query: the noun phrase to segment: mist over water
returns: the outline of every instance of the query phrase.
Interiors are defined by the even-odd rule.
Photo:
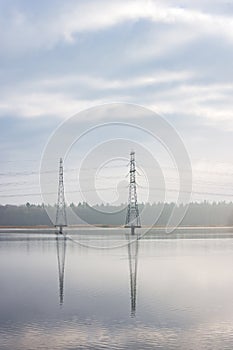
[[[105,232],[97,233],[94,239],[111,240],[117,239],[123,243],[122,247],[115,249],[97,249],[89,248],[62,237],[51,234],[17,233],[0,234],[0,274],[1,278],[0,315],[0,350],[25,349],[151,349],[231,349],[233,345],[233,308],[232,304],[233,284],[232,268],[233,264],[233,242],[232,233],[225,232],[224,236],[216,231],[201,231],[189,234],[187,230],[182,233],[163,237],[151,234],[128,245],[128,236],[116,230],[110,239]],[[88,240],[88,232],[82,233]],[[89,233],[90,237],[93,243],[93,233]]]

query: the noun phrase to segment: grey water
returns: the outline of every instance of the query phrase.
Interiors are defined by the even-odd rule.
[[[50,233],[14,232],[9,233],[2,231],[0,235],[0,350],[24,350],[51,349],[55,350],[94,349],[181,349],[185,350],[208,349],[233,349],[233,237],[231,232],[220,232],[216,230],[188,231],[168,236],[161,233],[157,236],[152,234],[129,242],[129,236],[115,229],[113,236],[103,231],[74,233],[70,232],[67,238]]]

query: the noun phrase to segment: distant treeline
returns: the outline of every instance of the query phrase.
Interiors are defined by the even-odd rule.
[[[182,226],[233,226],[233,203],[219,202],[210,203],[205,201],[201,203],[191,203],[187,206],[181,205],[177,207],[177,211],[183,212],[184,208],[188,207],[185,215],[181,223]],[[115,206],[105,205],[98,205],[91,207],[86,203],[80,203],[77,205],[72,204],[66,208],[68,221],[69,224],[84,224],[86,223],[96,225],[124,225],[126,214],[126,205]],[[0,205],[0,226],[35,226],[42,225],[51,226],[53,225],[45,209],[49,209],[55,219],[56,206],[51,206],[47,207],[43,205],[36,205],[27,203],[23,205],[18,206],[14,205]],[[174,203],[158,203],[148,204],[139,204],[139,209],[141,213],[142,225],[149,225],[162,226],[166,225],[173,210],[175,205]],[[75,217],[72,213],[78,214]]]

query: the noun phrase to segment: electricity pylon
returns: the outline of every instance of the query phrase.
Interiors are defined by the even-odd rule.
[[[63,234],[62,233],[63,227],[67,226],[67,221],[65,203],[64,190],[63,171],[63,163],[62,158],[60,158],[59,175],[58,195],[57,208],[56,214],[56,218],[55,227],[59,227],[59,233]]]
[[[136,172],[135,157],[135,152],[131,150],[130,157],[130,178],[129,191],[129,195],[127,211],[125,226],[131,228],[131,233],[134,234],[134,229],[136,228],[140,228],[141,226],[138,205],[137,201],[136,180],[136,175],[135,177]]]

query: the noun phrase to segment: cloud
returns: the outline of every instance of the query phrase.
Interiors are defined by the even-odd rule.
[[[63,42],[71,44],[77,41],[77,34],[88,33],[107,29],[125,22],[137,23],[138,21],[142,20],[169,25],[180,24],[183,26],[183,34],[185,38],[188,32],[192,33],[194,32],[200,36],[205,32],[207,34],[221,36],[232,42],[233,38],[233,22],[232,18],[226,15],[219,15],[201,11],[201,9],[175,6],[163,1],[126,0],[124,1],[120,0],[112,2],[105,0],[99,1],[89,1],[81,2],[73,1],[65,3],[55,2],[53,7],[48,9],[46,16],[43,12],[36,16],[30,8],[16,7],[9,6],[7,18],[2,13],[1,20],[2,27],[0,39],[1,46],[4,50],[24,52],[26,50],[38,48],[50,49],[56,45]]]
[[[51,116],[64,119],[75,114],[76,113],[81,110],[100,103],[102,101],[96,100],[77,100],[64,94],[60,93],[48,93],[36,92],[38,93],[28,92],[21,93],[12,94],[12,95],[4,98],[4,102],[0,103],[0,114],[3,116],[9,115],[13,115],[25,118],[33,118],[40,117]]]
[[[57,76],[45,79],[39,79],[32,82],[23,82],[3,92],[0,99],[0,116],[11,115],[26,118],[31,118],[48,116],[52,116],[61,119],[69,117],[86,108],[105,103],[117,101],[136,103],[143,104],[156,111],[165,115],[183,115],[187,117],[197,117],[202,123],[228,130],[233,130],[233,102],[230,100],[233,93],[233,83],[217,83],[213,84],[200,82],[196,82],[200,76],[190,71],[173,71],[159,70],[153,72],[149,75],[134,76],[124,79],[109,79],[97,76],[79,75],[73,75]]]
[[[130,102],[130,97],[127,93],[133,89],[142,89],[148,86],[154,86],[162,84],[178,83],[186,80],[192,77],[192,73],[184,71],[157,71],[150,75],[145,75],[123,79],[108,79],[96,76],[80,75],[76,75],[56,76],[52,78],[40,79],[33,81],[22,82],[4,91],[0,99],[0,116],[4,116],[9,114],[21,117],[32,118],[36,117],[53,116],[63,119],[74,114],[83,109],[93,106],[108,102],[124,100]],[[102,91],[102,98],[89,98],[94,95],[98,95],[98,91]],[[79,94],[78,91],[86,91]],[[127,94],[122,94],[123,90]]]
[[[230,98],[233,92],[233,84],[226,83],[218,84],[198,84],[200,85],[189,83],[191,84],[183,84],[170,88],[165,91],[155,93],[154,96],[155,100],[159,102],[157,105],[161,112],[170,114],[177,113],[184,115],[188,117],[194,116],[202,119],[202,122],[226,130],[233,130],[233,103]]]
[[[0,22],[1,26],[0,39],[1,50],[0,59],[0,113],[2,129],[2,145],[6,144],[9,149],[1,158],[32,158],[26,153],[34,151],[31,142],[37,143],[39,149],[43,149],[42,135],[49,134],[60,121],[86,108],[108,102],[129,102],[143,105],[163,114],[177,129],[183,136],[196,158],[206,155],[213,160],[224,158],[224,162],[230,163],[231,155],[230,151],[231,147],[230,133],[233,129],[232,68],[233,51],[232,46],[233,32],[232,7],[225,2],[214,0],[181,0],[175,4],[173,0],[153,1],[140,0],[98,1],[69,1],[52,0],[48,2],[13,1],[0,3]],[[31,130],[25,129],[25,133],[19,131],[20,124],[27,125],[31,125]],[[28,135],[37,133],[38,137],[29,142]],[[51,122],[49,126],[44,125],[45,121]],[[20,157],[14,155],[19,151]],[[219,145],[215,147],[217,138]]]

